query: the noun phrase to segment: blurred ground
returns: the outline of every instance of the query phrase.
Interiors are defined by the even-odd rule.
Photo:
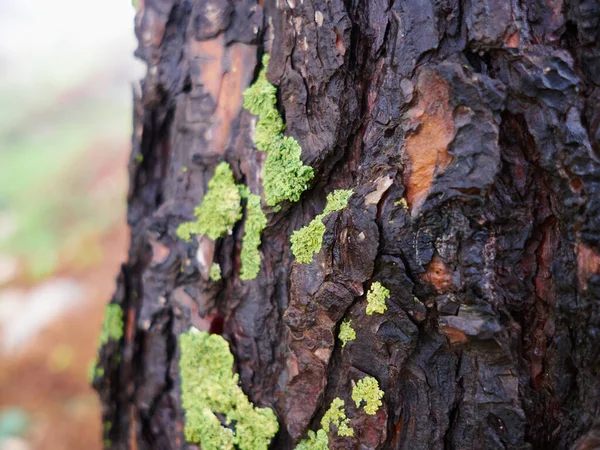
[[[99,406],[96,396],[87,383],[87,368],[94,356],[105,304],[112,294],[119,265],[126,258],[127,238],[125,219],[126,168],[131,130],[131,82],[141,76],[141,69],[131,56],[136,45],[133,33],[133,7],[125,0],[106,0],[93,5],[73,0],[31,1],[3,0],[0,4],[0,450],[45,449],[100,449],[101,426]]]

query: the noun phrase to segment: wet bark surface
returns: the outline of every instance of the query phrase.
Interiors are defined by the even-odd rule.
[[[290,449],[317,424],[334,397],[344,398],[355,437],[330,437],[330,449],[532,449],[597,448],[600,432],[592,427],[599,410],[600,378],[600,90],[600,4],[595,1],[417,0],[413,1],[267,0],[258,4],[248,0],[144,0],[136,13],[137,55],[149,65],[147,75],[135,93],[133,148],[130,165],[129,220],[132,244],[113,300],[125,310],[125,336],[121,343],[111,343],[100,352],[105,375],[96,381],[110,426],[105,436],[114,448],[195,448],[184,440],[178,376],[178,335],[193,326],[222,334],[230,343],[243,389],[255,405],[272,407],[281,426],[271,448]],[[265,155],[254,147],[251,136],[257,118],[242,108],[242,92],[255,79],[263,52],[270,53],[269,80],[278,87],[279,108],[286,122],[286,133],[300,142],[303,162],[314,168],[316,178],[297,204],[285,203],[277,213],[262,202],[269,222],[262,236],[260,274],[252,281],[239,280],[242,221],[229,236],[214,241],[202,236],[188,244],[175,236],[177,225],[191,219],[217,163],[226,160],[238,181],[259,194]],[[290,235],[323,210],[326,194],[334,189],[355,189],[346,209],[327,215],[322,249],[311,264],[298,264],[290,252]],[[352,384],[366,375],[375,377],[385,392],[383,405],[373,417],[359,412],[351,398]],[[365,293],[376,280],[392,291],[385,314],[365,315]],[[343,348],[336,335],[343,319],[351,319],[358,337]],[[211,263],[219,262],[224,276],[218,283],[208,280]]]

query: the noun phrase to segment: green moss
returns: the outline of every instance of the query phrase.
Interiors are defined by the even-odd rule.
[[[320,251],[322,244],[322,239],[325,232],[325,226],[322,221],[326,216],[332,212],[342,210],[346,205],[353,192],[352,190],[337,190],[327,195],[327,203],[323,213],[318,215],[306,226],[298,230],[294,231],[290,239],[292,244],[291,249],[297,261],[301,263],[311,263],[314,255]]]
[[[308,438],[301,441],[295,448],[295,450],[328,450],[328,435],[322,428],[315,433],[315,432],[311,430],[308,431]]]
[[[383,391],[379,389],[378,381],[372,377],[365,377],[357,382],[357,384],[353,387],[352,398],[355,402],[358,409],[361,405],[361,402],[365,402],[364,410],[367,414],[372,415],[376,414],[377,410],[382,406],[382,399],[384,395]]]
[[[246,218],[244,226],[244,235],[242,241],[240,280],[250,280],[255,278],[260,270],[261,258],[258,248],[261,242],[261,234],[267,223],[267,219],[265,215],[261,210],[260,197],[249,193],[246,208]]]
[[[338,337],[342,342],[342,347],[345,347],[348,342],[356,339],[356,334],[355,330],[351,327],[351,320],[344,320],[340,326],[340,330],[338,336]]]
[[[226,162],[222,162],[216,166],[214,174],[208,184],[208,190],[205,195],[200,206],[196,207],[194,213],[197,218],[196,222],[187,222],[180,225],[177,230],[177,237],[189,242],[192,234],[205,235],[215,240],[226,233],[231,233],[234,225],[242,216],[242,212],[240,203],[241,199],[238,188],[235,183],[232,171]]]
[[[108,304],[105,310],[105,315],[99,339],[99,346],[103,346],[111,340],[118,341],[123,337],[123,312],[121,307],[117,304]]]
[[[366,314],[371,315],[375,313],[383,314],[387,309],[387,306],[385,302],[390,296],[390,291],[378,282],[374,282],[371,287],[367,294],[367,301]]]
[[[335,398],[331,403],[330,407],[321,420],[321,425],[325,432],[329,432],[332,424],[337,430],[337,434],[340,436],[346,436],[350,437],[354,436],[354,430],[349,425],[350,420],[346,416],[344,408],[344,401],[339,398]]]
[[[266,79],[266,72],[269,61],[269,56],[265,54],[263,58],[263,68],[254,84],[244,91],[244,107],[253,114],[258,115],[258,119],[254,133],[254,143],[260,151],[268,152],[264,166],[263,185],[266,203],[270,206],[275,206],[282,201],[287,200],[294,202],[298,201],[303,191],[308,188],[308,184],[314,176],[313,169],[309,166],[305,166],[301,159],[301,147],[294,138],[283,135],[285,125],[276,107],[277,99],[276,95],[277,89]]]
[[[180,336],[180,344],[181,354],[179,362],[181,381],[181,395],[186,421],[184,431],[187,441],[199,444],[203,450],[231,449],[235,446],[241,450],[266,450],[272,438],[278,430],[277,418],[270,408],[257,408],[252,405],[238,384],[238,375],[232,373],[234,360],[227,342],[221,336],[197,331],[191,331]]]
[[[188,171],[188,167],[186,166],[182,166],[181,168],[181,172],[184,173],[186,173]]]
[[[213,263],[210,268],[209,275],[210,279],[213,281],[218,281],[222,278],[220,265],[216,263]]]

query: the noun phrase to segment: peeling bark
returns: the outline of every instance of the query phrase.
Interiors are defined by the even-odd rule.
[[[600,340],[600,3],[592,0],[446,0],[442,1],[240,0],[142,0],[136,17],[137,55],[148,64],[148,72],[135,94],[128,219],[131,229],[131,246],[112,300],[124,309],[125,338],[101,348],[100,361],[105,373],[94,381],[102,399],[107,441],[114,448],[196,448],[184,440],[178,369],[178,335],[191,327],[222,334],[230,343],[243,390],[256,406],[273,408],[281,426],[271,448],[291,449],[318,425],[334,397],[344,400],[354,437],[329,436],[330,449],[591,449],[599,446]],[[263,154],[251,142],[256,118],[242,108],[242,93],[256,77],[263,52],[270,53],[269,81],[278,87],[279,108],[286,123],[286,133],[301,143],[303,163],[313,167],[316,178],[297,204],[283,203],[280,212],[262,203],[269,222],[262,236],[260,274],[250,282],[239,279],[243,221],[227,236],[216,241],[199,237],[188,244],[175,236],[178,225],[192,219],[193,208],[200,203],[216,164],[226,160],[232,167],[236,181],[261,194]],[[323,211],[326,194],[336,189],[354,189],[346,209],[326,215],[322,249],[309,264],[298,264],[290,251],[290,235]],[[352,386],[366,375],[376,378],[386,395],[376,415],[368,415],[351,400]],[[376,280],[392,292],[384,314],[365,315],[366,292]],[[350,319],[358,337],[343,347],[337,336],[341,322]],[[222,281],[210,281],[209,270],[214,261],[221,265]]]

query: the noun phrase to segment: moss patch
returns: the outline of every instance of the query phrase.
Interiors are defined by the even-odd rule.
[[[355,330],[351,327],[351,320],[344,320],[340,326],[340,330],[338,336],[338,337],[342,342],[342,347],[345,347],[348,342],[356,339],[356,334]]]
[[[189,242],[192,235],[206,235],[214,240],[226,233],[231,233],[234,225],[242,216],[241,201],[240,194],[229,165],[224,161],[216,166],[214,174],[208,184],[208,189],[200,205],[196,207],[194,213],[197,218],[196,222],[184,222],[177,228],[177,237]]]
[[[261,209],[260,196],[252,194],[248,191],[244,197],[247,197],[246,214],[246,220],[244,226],[244,235],[242,240],[241,263],[240,279],[245,280],[250,280],[256,278],[260,270],[261,258],[258,249],[261,242],[261,234],[267,223],[267,218]]]
[[[242,450],[267,450],[272,437],[278,432],[278,424],[276,416],[270,408],[257,408],[252,405],[238,384],[239,376],[232,373],[234,360],[227,342],[221,336],[197,331],[191,331],[180,336],[180,344],[181,354],[179,362],[182,405],[185,411],[185,437],[187,441],[199,444],[205,450],[217,450],[238,448]]]
[[[355,402],[358,409],[363,401],[366,403],[364,407],[365,412],[370,415],[374,415],[382,404],[381,400],[385,393],[379,389],[378,381],[372,377],[365,377],[357,382],[352,391],[352,398]]]
[[[367,301],[366,314],[371,315],[375,313],[383,314],[387,309],[386,301],[390,296],[390,291],[386,288],[379,282],[374,282],[371,287],[367,294]]]
[[[244,91],[244,108],[259,117],[254,133],[254,142],[258,150],[268,152],[264,167],[263,186],[266,203],[270,206],[274,206],[285,200],[294,202],[298,201],[303,191],[308,188],[308,184],[314,176],[313,169],[309,166],[305,166],[301,159],[301,147],[294,138],[283,135],[285,126],[276,106],[277,100],[276,96],[277,90],[266,78],[266,72],[269,61],[269,56],[265,54],[263,58],[263,68],[254,84]]]
[[[294,232],[291,237],[292,251],[297,261],[301,263],[311,263],[314,255],[320,251],[322,244],[322,239],[325,232],[325,226],[322,221],[326,216],[332,212],[342,210],[346,205],[353,192],[352,190],[337,190],[327,196],[327,203],[323,212],[315,217],[308,225]]]

